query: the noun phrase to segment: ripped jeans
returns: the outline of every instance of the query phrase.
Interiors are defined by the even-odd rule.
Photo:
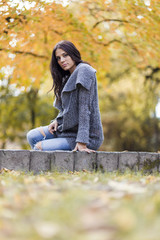
[[[58,138],[56,135],[56,133],[52,134],[49,132],[48,127],[49,126],[44,126],[42,127],[37,128],[30,130],[27,134],[27,138],[28,142],[30,145],[32,149],[36,150],[49,151],[62,150],[66,150],[71,151],[70,145],[69,144],[66,138]]]

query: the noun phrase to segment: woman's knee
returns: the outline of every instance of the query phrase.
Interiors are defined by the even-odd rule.
[[[33,129],[28,132],[26,138],[27,136],[27,140],[31,147],[33,148],[35,143],[40,141],[41,139],[40,135],[41,137],[41,135],[38,131],[37,133],[37,129]]]
[[[28,132],[27,135],[27,140],[30,145],[32,149],[39,150],[43,150],[41,149],[41,145],[38,143],[46,138],[46,136],[44,132],[42,127],[38,127],[38,128],[33,129]],[[36,145],[39,144],[36,148],[35,144]]]
[[[32,140],[35,136],[34,132],[36,132],[34,130],[36,129],[33,129],[31,130],[27,133],[27,138],[28,142],[32,141]]]
[[[30,141],[32,137],[32,133],[30,132],[33,130],[29,130],[31,131],[27,132],[27,135],[26,135],[28,142]]]
[[[27,135],[27,139],[34,139],[38,137],[39,138],[40,137],[45,138],[46,136],[44,132],[42,127],[38,127],[38,128],[33,129],[28,132]]]

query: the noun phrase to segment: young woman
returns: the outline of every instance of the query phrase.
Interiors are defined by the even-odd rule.
[[[53,80],[53,87],[55,95],[55,99],[54,106],[59,110],[59,114],[57,116],[49,125],[30,130],[27,135],[28,141],[32,149],[45,151],[66,150],[93,152],[99,148],[103,141],[103,133],[99,109],[96,76],[96,70],[87,63],[81,60],[81,56],[74,44],[69,41],[64,40],[56,44],[53,50],[50,68]]]

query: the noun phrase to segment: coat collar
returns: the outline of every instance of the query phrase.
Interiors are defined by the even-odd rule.
[[[74,90],[76,89],[76,85],[79,83],[85,88],[88,90],[90,89],[92,82],[92,80],[95,75],[96,70],[92,67],[89,65],[85,63],[79,63],[76,68],[70,76],[65,85],[62,91],[62,95],[65,92],[69,92]]]

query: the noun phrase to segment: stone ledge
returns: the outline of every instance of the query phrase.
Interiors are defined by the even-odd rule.
[[[139,171],[146,173],[160,172],[160,154],[151,152],[98,152],[89,154],[84,152],[58,151],[47,151],[45,152],[29,150],[5,150],[1,149],[0,152],[0,169],[5,168],[12,170],[19,170],[27,172],[31,171],[35,173],[38,173],[42,171],[52,171],[56,170],[60,172],[69,171],[81,171],[84,169],[90,171],[95,171],[110,172],[118,170],[122,173],[128,169],[136,172]]]

